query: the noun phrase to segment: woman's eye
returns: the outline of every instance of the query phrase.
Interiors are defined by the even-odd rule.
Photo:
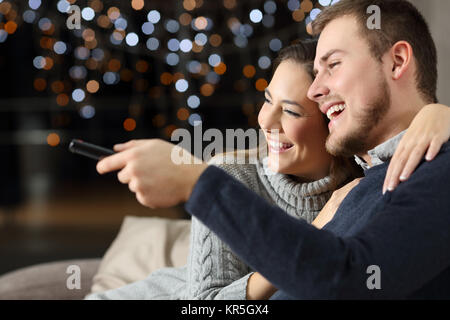
[[[283,111],[288,114],[295,117],[300,117],[300,114],[293,112],[287,109],[284,109]]]
[[[265,102],[271,104],[271,101],[269,99],[265,98]]]

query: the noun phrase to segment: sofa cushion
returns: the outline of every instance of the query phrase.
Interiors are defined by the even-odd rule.
[[[117,236],[103,257],[97,272],[94,277],[92,286],[91,293],[95,293],[117,288],[136,281],[146,278],[151,272],[164,267],[180,267],[186,264],[189,251],[191,221],[184,219],[172,219],[156,217],[144,217],[126,216]]]

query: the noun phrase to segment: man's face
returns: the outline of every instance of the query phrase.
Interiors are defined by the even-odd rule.
[[[330,120],[329,127],[330,133],[326,144],[328,152],[334,155],[350,156],[356,154],[363,154],[373,147],[380,130],[380,124],[390,107],[390,91],[382,69],[383,65],[372,56],[366,40],[361,37],[358,31],[358,25],[354,17],[346,16],[332,21],[325,27],[320,36],[314,65],[317,75],[308,92],[308,97],[312,100],[318,102],[322,112],[326,114]]]

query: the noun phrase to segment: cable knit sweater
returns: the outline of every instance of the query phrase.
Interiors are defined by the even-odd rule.
[[[145,279],[114,290],[89,295],[85,299],[218,299],[241,300],[246,299],[246,288],[249,277],[253,271],[233,253],[228,246],[193,216],[191,228],[191,245],[187,265],[180,268],[165,268],[155,271]],[[267,167],[267,157],[255,164],[215,164],[269,202],[278,206],[291,215],[311,223],[318,214],[336,188],[351,180],[352,176],[351,171],[343,168],[332,177],[328,176],[317,181],[306,183],[300,183],[292,176],[274,173]]]

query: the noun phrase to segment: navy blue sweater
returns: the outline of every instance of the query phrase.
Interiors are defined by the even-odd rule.
[[[382,186],[388,162],[365,171],[365,177],[346,197],[332,220],[321,230],[289,215],[264,200],[219,168],[212,166],[208,167],[198,181],[189,200],[185,206],[188,212],[194,215],[228,244],[241,259],[268,279],[284,294],[296,299],[415,299],[419,298],[450,299],[450,143],[446,143],[439,154],[433,162],[422,162],[409,180],[400,184],[394,192],[382,195]],[[368,289],[367,282],[373,271],[366,269],[373,265],[378,266],[380,271],[381,289]]]

